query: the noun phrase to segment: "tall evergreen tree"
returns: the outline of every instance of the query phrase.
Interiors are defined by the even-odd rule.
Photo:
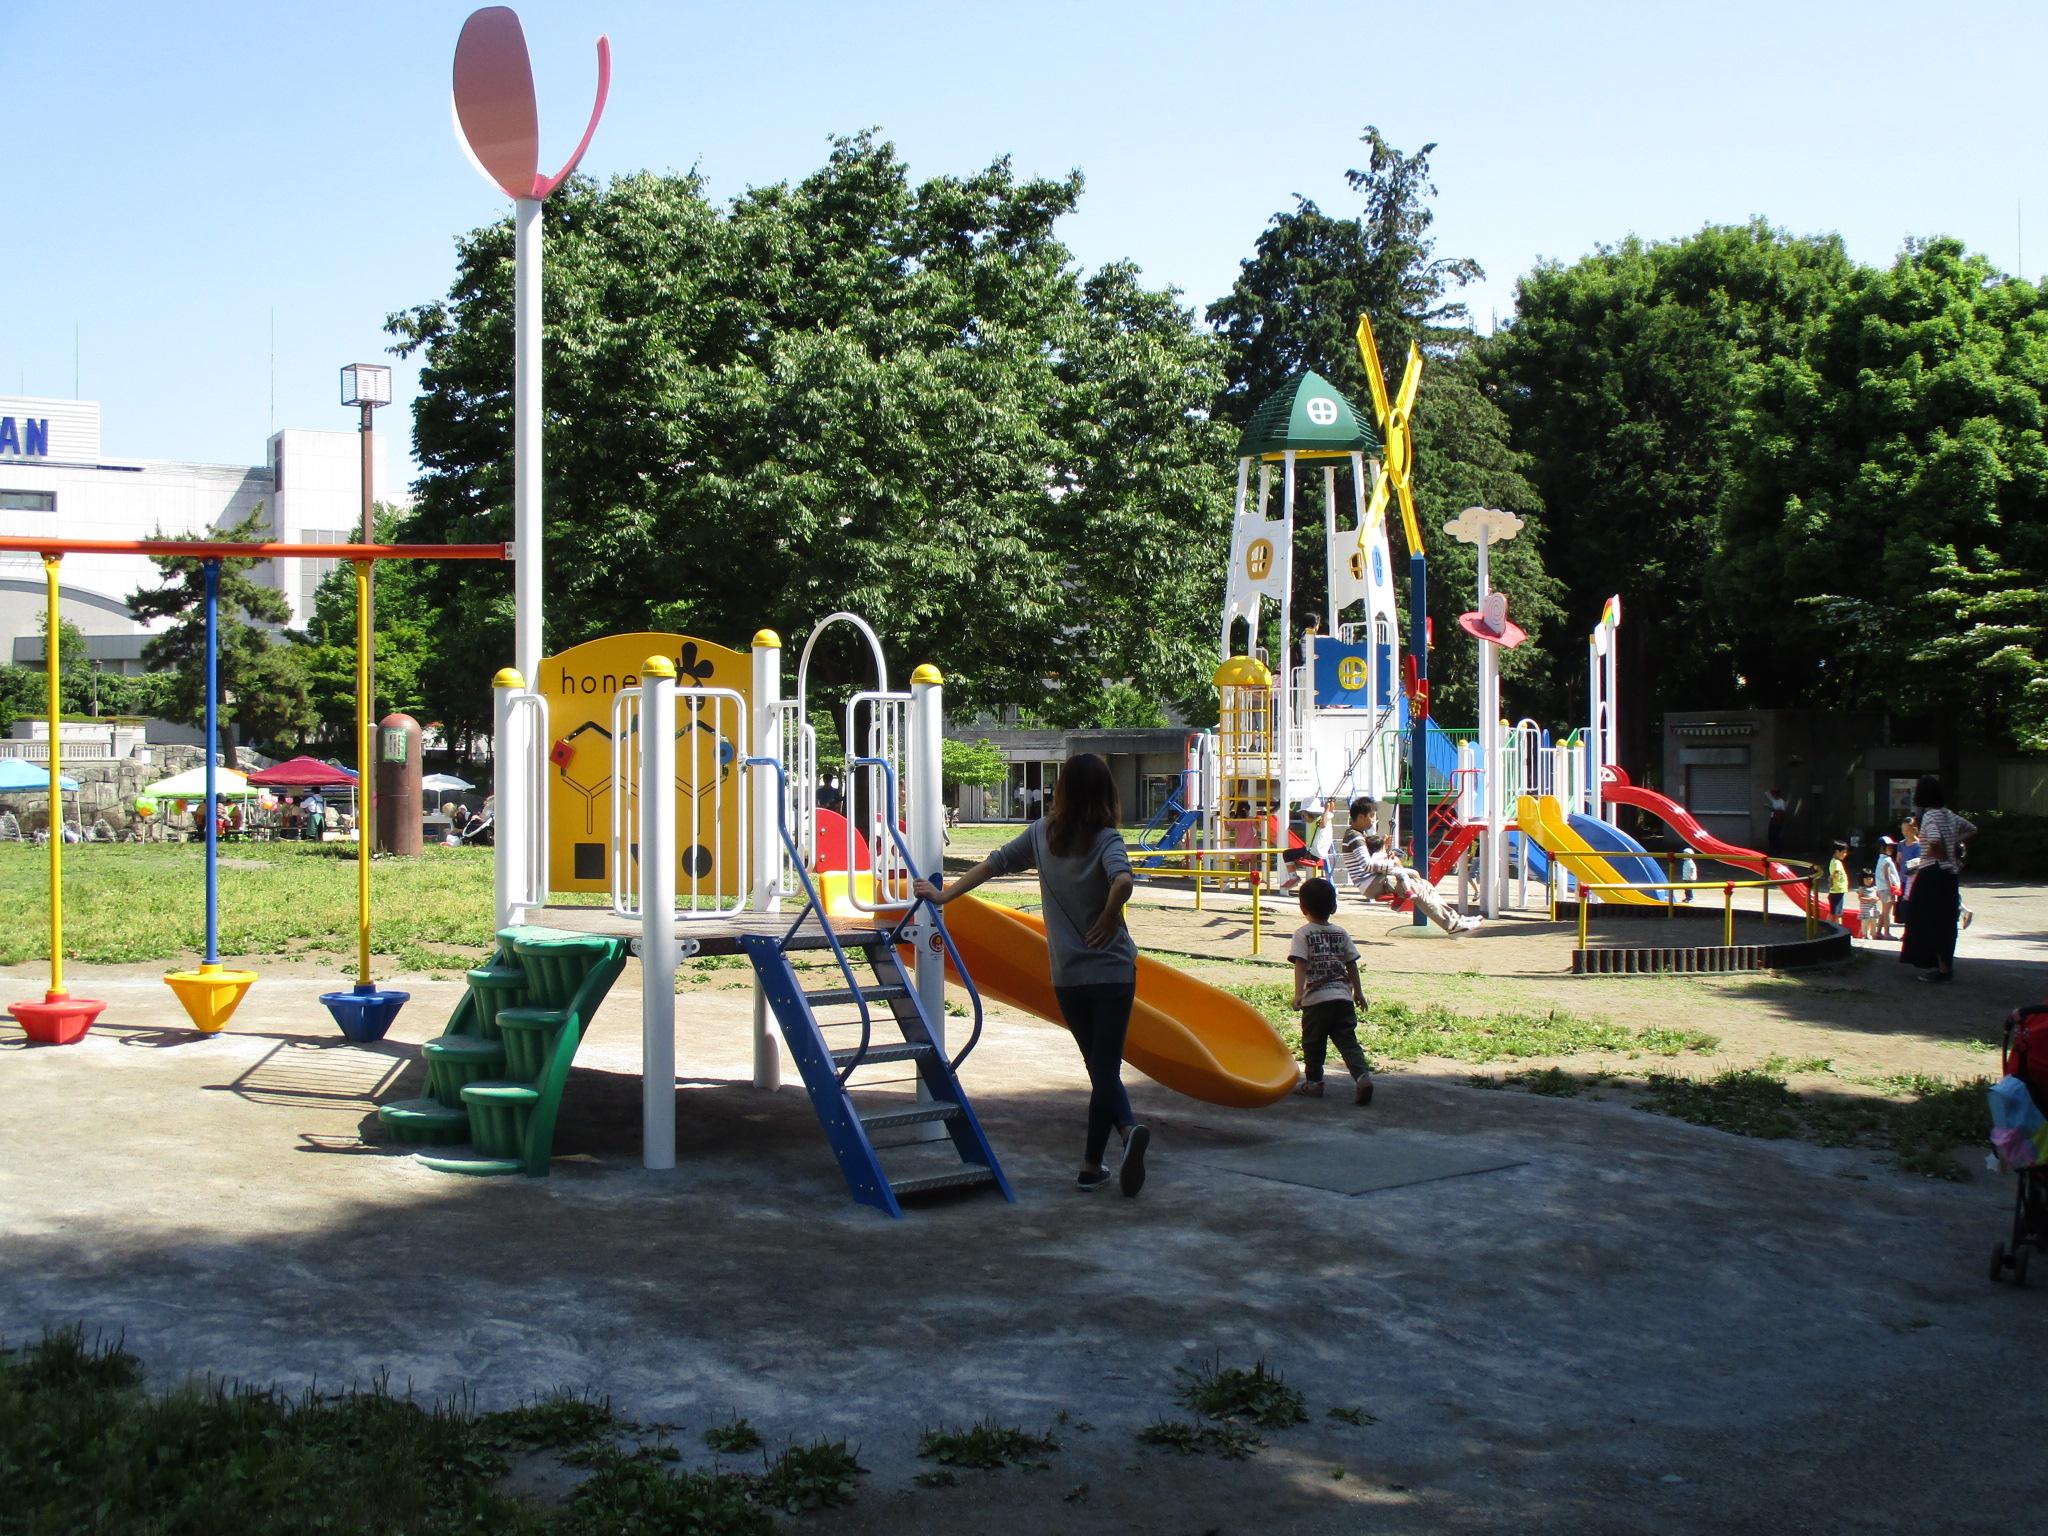
[[[273,744],[285,755],[297,749],[317,723],[298,649],[276,640],[273,628],[289,621],[290,605],[282,591],[250,581],[247,573],[260,559],[222,558],[218,582],[217,652],[223,751],[227,767],[239,766],[238,741]],[[167,618],[176,621],[145,644],[144,661],[149,668],[173,671],[176,679],[163,702],[167,718],[195,725],[204,720],[206,627],[204,561],[190,556],[150,556],[165,579],[158,587],[134,591],[126,601],[137,620]],[[265,508],[260,503],[234,527],[202,534],[152,535],[153,540],[206,538],[217,542],[256,543],[267,537]]]
[[[1530,521],[1522,536],[1492,553],[1492,582],[1508,593],[1513,614],[1538,642],[1503,654],[1503,677],[1522,698],[1510,706],[1525,712],[1541,697],[1546,661],[1539,639],[1558,616],[1556,583],[1545,573],[1543,503],[1510,439],[1506,419],[1476,384],[1469,356],[1476,337],[1457,291],[1485,275],[1476,260],[1436,256],[1429,161],[1435,143],[1406,155],[1369,125],[1361,138],[1371,149],[1366,168],[1345,173],[1363,206],[1353,218],[1332,217],[1307,197],[1271,219],[1229,293],[1206,311],[1230,350],[1228,385],[1216,404],[1218,416],[1241,425],[1262,400],[1305,369],[1321,373],[1370,415],[1370,384],[1354,341],[1359,316],[1370,315],[1390,389],[1398,388],[1412,341],[1427,359],[1415,415],[1417,509],[1430,562],[1430,611],[1434,621],[1433,692],[1439,716],[1454,721],[1476,708],[1476,646],[1454,623],[1474,600],[1475,552],[1436,533],[1465,506],[1483,504],[1517,512]],[[1299,585],[1317,603],[1324,589],[1320,521],[1308,518],[1297,530]]]

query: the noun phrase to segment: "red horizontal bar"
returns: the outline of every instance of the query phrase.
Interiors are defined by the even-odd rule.
[[[99,553],[216,558],[432,559],[514,559],[513,547],[510,543],[430,545],[341,544],[62,539],[0,536],[0,552],[25,552],[43,554]]]

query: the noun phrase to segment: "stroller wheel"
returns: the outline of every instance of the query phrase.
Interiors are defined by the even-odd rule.
[[[2003,1280],[2008,1261],[2005,1245],[2001,1243],[1994,1247],[1989,1266],[1988,1277],[1994,1283]]]
[[[2017,1287],[2025,1287],[2027,1280],[2028,1266],[2032,1248],[2032,1244],[2024,1244],[2015,1249],[2011,1259],[2012,1275],[2012,1283]]]

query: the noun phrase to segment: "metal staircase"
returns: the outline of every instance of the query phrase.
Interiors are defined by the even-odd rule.
[[[982,1003],[934,907],[935,929],[973,1001],[973,1028],[967,1044],[949,1060],[899,957],[923,898],[870,929],[834,930],[782,818],[782,837],[805,894],[805,904],[786,933],[742,935],[737,942],[753,966],[854,1199],[900,1218],[902,1196],[944,1189],[991,1184],[1012,1202],[1015,1198],[955,1073],[978,1041],[982,1030]],[[826,977],[843,985],[805,989],[805,975],[791,956],[808,952],[833,956]],[[922,1096],[907,1104],[901,1091],[879,1098],[875,1090],[903,1083],[905,1065]],[[854,1080],[856,1074],[879,1066],[898,1069],[894,1078]],[[893,778],[893,768],[882,759],[858,758],[848,766],[879,766]],[[847,951],[862,955],[872,979],[861,979]],[[771,759],[750,759],[749,767],[781,767]],[[909,867],[910,853],[891,827],[899,852]],[[931,1126],[943,1127],[945,1138],[927,1138]]]

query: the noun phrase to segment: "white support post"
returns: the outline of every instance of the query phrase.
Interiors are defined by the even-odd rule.
[[[784,856],[781,829],[783,799],[780,781],[772,769],[751,768],[752,859],[754,876],[751,909],[772,913],[780,909],[781,870]],[[780,759],[782,749],[780,701],[781,641],[774,631],[763,629],[754,636],[751,653],[751,693],[754,722],[753,756]],[[753,1083],[756,1088],[773,1091],[781,1086],[781,1052],[758,972],[753,985]]]
[[[675,758],[676,672],[671,660],[656,655],[643,664],[639,732],[640,742],[639,885],[641,909],[640,951],[642,995],[643,1164],[649,1170],[671,1170],[675,1164],[675,1007],[676,931]]]
[[[519,902],[533,881],[524,866],[529,841],[524,831],[532,812],[533,787],[526,782],[530,748],[524,737],[529,725],[517,702],[525,687],[525,679],[516,669],[502,668],[493,679],[494,722],[493,781],[495,834],[493,842],[495,931],[514,925],[523,911]]]
[[[945,818],[943,798],[943,677],[937,668],[927,662],[912,672],[908,751],[905,764],[908,794],[907,840],[916,876],[940,882],[943,877]],[[915,945],[914,983],[940,1050],[944,1052],[945,957],[935,922],[926,908],[912,929]]]
[[[515,199],[515,377],[514,424],[515,666],[528,680],[538,678],[542,647],[542,491],[544,418],[542,412],[542,309],[543,275],[541,199]]]
[[[1502,845],[1502,790],[1504,777],[1501,770],[1499,662],[1497,646],[1483,642],[1478,646],[1479,720],[1479,752],[1485,829],[1480,861],[1480,908],[1486,919],[1496,918],[1502,897],[1505,866]],[[1482,528],[1476,544],[1477,593],[1482,610],[1491,589],[1489,563],[1490,531]]]
[[[1607,629],[1603,623],[1596,626],[1589,641],[1589,723],[1584,749],[1586,783],[1583,788],[1585,814],[1592,819],[1601,819],[1601,795],[1600,772],[1602,748],[1602,690],[1604,675],[1601,653]]]

